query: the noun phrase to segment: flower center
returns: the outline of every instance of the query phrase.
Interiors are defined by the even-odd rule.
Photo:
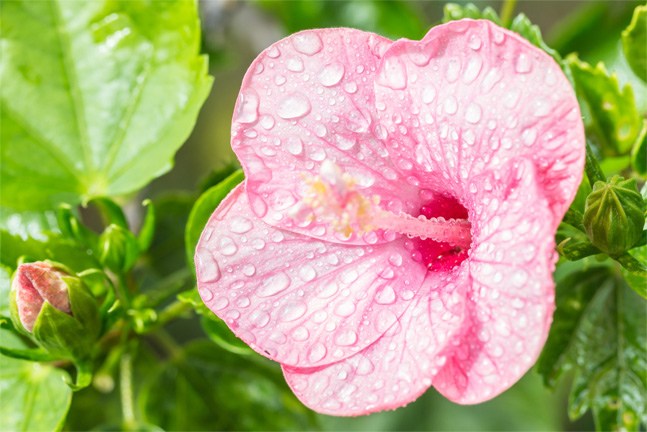
[[[335,230],[349,236],[353,233],[360,237],[368,232],[380,229],[389,230],[406,235],[418,243],[418,251],[413,256],[425,263],[431,271],[452,264],[452,267],[466,258],[471,243],[470,224],[467,218],[467,211],[454,199],[442,196],[422,207],[417,217],[401,212],[397,214],[380,208],[380,196],[366,197],[356,190],[354,179],[329,160],[322,162],[320,173],[316,178],[303,173],[304,180],[309,187],[305,196],[301,202],[291,209],[290,216],[299,221],[311,220],[316,217],[328,221]]]
[[[450,243],[442,241],[437,241],[430,239],[417,239],[413,245],[412,257],[420,261],[425,264],[428,270],[433,271],[448,270],[458,265],[468,257],[470,245],[464,246],[456,246]],[[455,199],[449,196],[440,195],[434,197],[434,200],[427,203],[421,207],[420,214],[428,218],[440,218],[460,220],[467,220],[468,216],[467,210]]]

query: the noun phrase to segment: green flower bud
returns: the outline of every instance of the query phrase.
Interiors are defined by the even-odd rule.
[[[638,190],[635,179],[626,180],[619,176],[615,176],[606,182],[600,181],[595,183],[592,191],[587,197],[583,223],[592,244],[602,251],[612,256],[617,256],[631,248],[640,239],[645,221],[645,204]]]
[[[104,231],[101,235],[99,240],[100,262],[106,267],[114,272],[119,273],[129,270],[138,258],[139,250],[135,236],[130,231],[112,223]]]
[[[21,264],[13,276],[10,295],[10,308],[14,325],[23,332],[33,337],[37,344],[51,353],[62,358],[81,359],[88,357],[101,329],[101,319],[96,301],[79,277],[66,267],[49,261]]]

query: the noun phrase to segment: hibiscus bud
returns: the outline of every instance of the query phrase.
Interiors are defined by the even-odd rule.
[[[634,246],[641,236],[645,220],[645,204],[638,190],[635,179],[626,180],[619,176],[615,176],[606,182],[600,181],[595,183],[592,191],[587,198],[583,222],[584,226],[592,244],[604,252],[612,256],[617,256]]]
[[[83,358],[89,354],[93,343],[99,335],[101,320],[97,303],[79,277],[66,267],[49,261],[20,264],[14,275],[11,286],[10,299],[11,314],[15,326],[33,337],[40,346],[54,354],[73,359]]]
[[[137,259],[139,252],[136,238],[131,232],[115,224],[110,224],[101,235],[99,241],[100,260],[103,265],[114,272],[119,273],[129,270]]]

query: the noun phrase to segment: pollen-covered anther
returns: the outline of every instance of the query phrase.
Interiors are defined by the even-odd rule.
[[[360,193],[355,187],[356,181],[348,173],[344,173],[339,166],[326,159],[322,164],[320,174],[314,177],[304,173],[302,176],[308,187],[306,194],[301,201],[290,210],[289,215],[299,221],[311,221],[316,217],[329,222],[335,230],[349,237],[353,232],[359,237],[368,232],[379,229],[390,230],[409,236],[449,243],[460,248],[469,248],[471,241],[470,222],[461,219],[427,218],[421,215],[417,218],[402,212],[397,214],[379,208],[380,197],[376,195],[369,198]]]

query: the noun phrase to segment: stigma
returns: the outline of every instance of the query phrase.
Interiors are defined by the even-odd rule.
[[[367,197],[356,188],[357,181],[333,162],[327,159],[322,162],[319,175],[313,176],[303,172],[302,177],[307,186],[305,196],[290,210],[289,215],[300,222],[308,222],[317,219],[327,222],[337,231],[348,237],[353,233],[360,237],[369,232],[380,229],[393,231],[412,238],[429,239],[439,242],[445,242],[461,249],[468,249],[471,243],[471,225],[467,219],[446,219],[442,217],[434,217],[428,218],[423,215],[416,217],[402,212],[396,213],[381,209],[380,204],[381,197],[375,195]]]

